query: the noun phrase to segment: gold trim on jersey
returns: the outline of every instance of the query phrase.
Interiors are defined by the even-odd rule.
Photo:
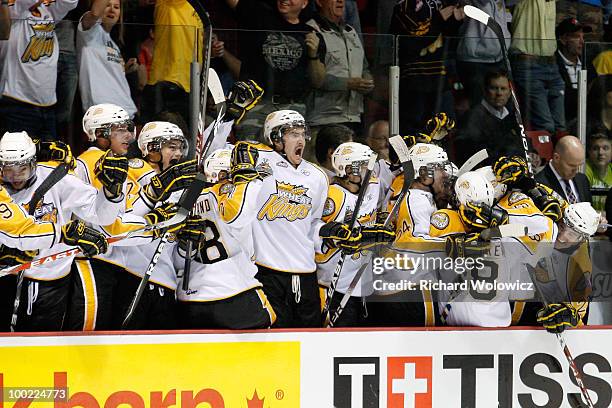
[[[523,314],[525,306],[525,302],[523,301],[515,301],[512,313],[511,321],[511,325],[515,326],[516,324],[517,326]]]
[[[425,315],[424,318],[424,322],[426,327],[435,327],[435,319],[434,304],[432,295],[430,289],[423,289],[422,293],[424,304],[424,311]]]
[[[91,265],[88,259],[75,259],[75,264],[82,284],[84,301],[83,324],[82,331],[91,331],[95,329],[97,315],[98,305],[97,299],[95,277]]]
[[[218,202],[219,213],[222,219],[226,224],[230,224],[238,218],[242,212],[245,202],[246,192],[250,183],[242,183],[235,185],[228,182],[220,183],[213,186],[210,191],[214,194]]]

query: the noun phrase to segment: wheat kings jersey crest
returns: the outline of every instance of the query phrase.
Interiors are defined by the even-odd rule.
[[[255,251],[255,263],[281,272],[299,273],[308,273],[316,271],[315,256],[315,241],[318,237],[319,228],[328,188],[328,179],[322,170],[315,165],[305,160],[296,168],[277,152],[261,148],[258,165],[266,164],[272,169],[273,175],[264,179],[257,201],[257,219],[252,226]]]
[[[57,64],[59,53],[58,41],[54,31],[56,22],[62,20],[65,15],[77,5],[78,0],[46,0],[39,3],[33,0],[10,0],[9,5],[9,12],[12,22],[10,36],[10,40],[0,42],[0,62],[2,69],[0,76],[0,94],[38,106],[50,106],[56,103],[56,88]]]
[[[123,207],[123,202],[112,202],[107,199],[102,191],[84,183],[72,174],[67,174],[46,193],[35,210],[34,216],[37,220],[53,222],[59,225],[64,225],[71,221],[73,214],[87,222],[98,224],[105,224],[113,222]],[[26,271],[25,276],[33,279],[50,280],[58,279],[69,273],[73,257],[66,257],[49,264],[32,267]],[[26,208],[34,192],[52,171],[53,167],[38,163],[36,170],[36,180],[29,187],[17,192],[10,192],[14,200]],[[72,248],[62,243],[56,243],[52,248],[39,251],[38,258],[39,258]]]

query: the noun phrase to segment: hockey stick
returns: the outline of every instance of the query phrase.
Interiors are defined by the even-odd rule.
[[[213,68],[209,68],[208,79],[208,87],[218,110],[218,114],[209,136],[201,149],[196,151],[196,168],[202,174],[204,174],[203,166],[203,162],[209,149],[213,142],[216,135],[219,124],[225,114],[226,108],[226,101],[221,82],[217,73]],[[182,284],[182,288],[184,291],[188,291],[190,278],[191,264],[191,259],[188,255],[185,259]],[[190,254],[192,251],[192,243],[190,240],[187,244],[186,253]]]
[[[33,216],[37,206],[40,201],[49,190],[56,184],[67,174],[69,169],[67,163],[61,163],[53,169],[50,173],[34,192],[28,204],[28,214]],[[14,332],[16,327],[23,283],[26,269],[23,269],[18,272],[16,280],[16,292],[10,326],[10,331]]]
[[[504,36],[500,25],[485,12],[471,5],[465,5],[464,10],[465,14],[469,17],[476,20],[485,25],[493,31],[499,41],[502,52],[502,54],[510,82],[511,97],[513,102],[515,119],[519,128],[519,132],[521,137],[524,152],[525,160],[527,164],[528,174],[525,176],[532,178],[533,174],[532,168],[528,154],[528,145],[519,105],[512,81],[512,71]]]
[[[140,282],[134,297],[129,307],[126,315],[122,324],[122,328],[126,328],[128,326],[139,303],[145,288],[164,248],[170,236],[168,232],[165,232],[162,237],[147,268]],[[195,204],[201,192],[205,186],[205,179],[203,173],[198,173],[189,188],[183,192],[178,204],[186,218]]]
[[[387,228],[395,217],[405,196],[407,193],[414,178],[414,169],[408,153],[408,149],[401,136],[397,135],[388,139],[391,145],[397,154],[403,170],[404,178],[401,192],[384,222],[383,228]],[[331,318],[327,327],[333,327],[343,311],[359,281],[370,262],[373,256],[373,252],[370,252],[368,258],[356,273],[347,290],[343,296],[338,307]]]
[[[359,190],[357,199],[348,227],[352,231],[357,221],[360,208],[366,193],[370,184],[370,177],[374,166],[376,162],[377,154],[373,152],[368,163],[366,172],[363,179]],[[324,327],[329,323],[330,315],[329,307],[330,307],[331,298],[334,292],[346,258],[346,253],[343,252],[334,271],[327,293],[325,304],[322,313],[324,320]]]
[[[466,160],[464,164],[458,169],[457,176],[458,177],[469,171],[473,170],[476,166],[489,157],[486,149],[482,149],[476,153]]]

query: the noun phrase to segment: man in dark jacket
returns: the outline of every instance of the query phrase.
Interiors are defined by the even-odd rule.
[[[534,177],[537,181],[550,187],[570,203],[583,202],[591,202],[591,196],[588,179],[585,174],[579,172],[579,168],[585,163],[585,151],[583,146],[579,139],[574,136],[567,135],[560,139],[555,147],[552,160]]]

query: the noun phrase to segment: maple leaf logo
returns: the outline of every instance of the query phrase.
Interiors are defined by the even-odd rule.
[[[247,408],[264,408],[264,402],[265,398],[260,399],[257,393],[256,388],[255,390],[251,400],[247,398]]]

